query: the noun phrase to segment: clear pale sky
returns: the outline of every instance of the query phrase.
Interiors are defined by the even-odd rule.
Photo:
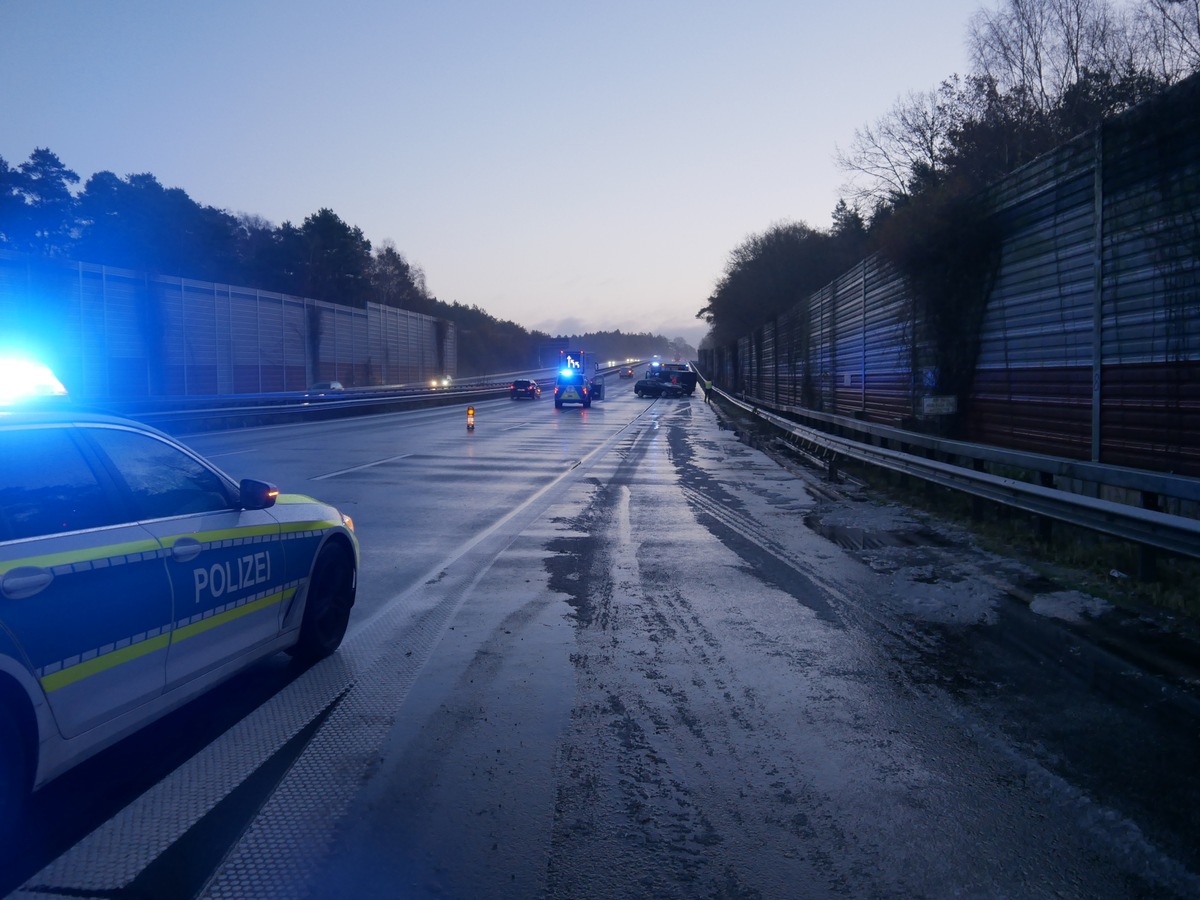
[[[96,172],[149,173],[204,205],[296,224],[326,206],[377,245],[388,239],[425,274],[429,290],[442,301],[477,305],[493,315],[556,334],[596,330],[652,331],[698,343],[706,328],[694,315],[705,303],[731,251],[748,236],[787,219],[827,228],[845,176],[833,163],[836,150],[910,91],[925,91],[967,66],[964,36],[978,0],[799,2],[792,0],[544,2],[233,0],[0,0],[0,157],[17,166],[37,147],[48,147],[84,181]]]

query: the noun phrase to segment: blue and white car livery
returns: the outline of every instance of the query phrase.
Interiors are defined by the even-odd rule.
[[[0,832],[31,790],[265,656],[284,650],[304,661],[315,661],[335,651],[344,635],[356,590],[358,545],[350,518],[308,496],[280,494],[269,483],[245,479],[239,484],[171,437],[134,421],[62,410],[54,412],[0,411]]]

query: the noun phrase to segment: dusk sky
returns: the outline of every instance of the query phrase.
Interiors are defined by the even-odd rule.
[[[976,0],[834,3],[758,0],[736,2],[444,2],[233,0],[178,3],[147,0],[0,0],[0,156],[15,167],[37,147],[48,147],[84,180],[99,171],[154,174],[165,187],[180,187],[201,204],[293,224],[327,206],[378,246],[386,239],[425,273],[428,289],[441,300],[479,306],[494,316],[555,334],[597,330],[649,331],[698,343],[707,328],[694,315],[704,305],[732,250],[749,235],[786,220],[826,229],[846,176],[835,166],[834,153],[910,91],[925,91],[968,67],[964,38]]]

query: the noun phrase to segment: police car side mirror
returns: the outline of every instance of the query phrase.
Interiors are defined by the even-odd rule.
[[[279,490],[275,485],[265,482],[252,479],[242,479],[239,485],[240,503],[242,508],[247,510],[266,509],[274,505],[279,494]]]

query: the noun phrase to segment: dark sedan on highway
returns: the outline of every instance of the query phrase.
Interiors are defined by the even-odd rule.
[[[531,399],[539,399],[541,395],[541,388],[537,381],[522,379],[512,381],[510,388],[510,397],[513,401],[523,397]]]
[[[638,397],[680,397],[685,393],[679,384],[657,378],[645,378],[635,382],[634,391]]]

